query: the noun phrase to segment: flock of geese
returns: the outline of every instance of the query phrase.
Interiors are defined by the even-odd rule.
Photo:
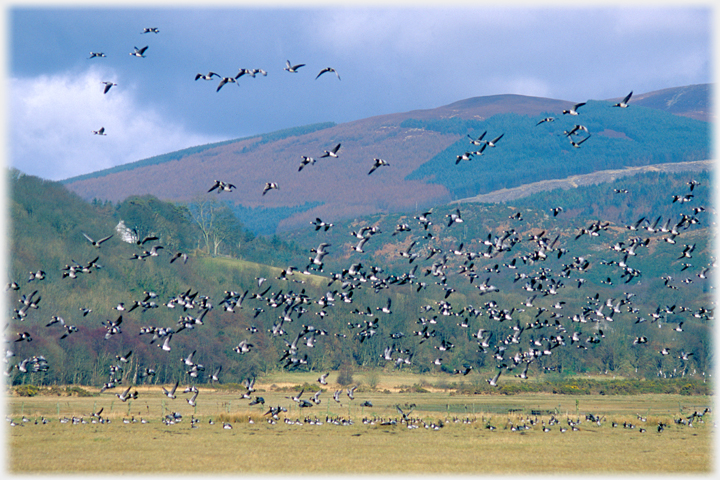
[[[527,380],[533,363],[540,373],[560,368],[543,362],[561,347],[589,351],[604,340],[603,326],[618,321],[663,325],[666,315],[690,316],[707,321],[713,318],[712,308],[692,309],[678,305],[660,306],[655,311],[643,312],[634,305],[630,292],[619,298],[601,298],[600,292],[587,296],[587,304],[577,312],[561,313],[566,304],[555,296],[571,283],[580,288],[586,283],[582,276],[591,267],[590,256],[573,250],[583,236],[601,239],[610,222],[595,221],[579,230],[573,241],[546,232],[521,234],[513,227],[479,241],[483,250],[473,251],[462,244],[453,249],[440,249],[438,240],[464,222],[459,208],[437,220],[432,209],[415,216],[416,224],[399,223],[389,237],[404,236],[411,239],[398,255],[407,260],[409,271],[402,275],[386,274],[382,267],[359,261],[328,275],[325,271],[326,257],[332,254],[332,245],[325,241],[311,249],[305,268],[287,267],[274,281],[258,277],[256,290],[226,291],[218,301],[191,289],[168,299],[162,306],[182,312],[175,327],[146,326],[139,332],[165,352],[174,351],[172,339],[179,334],[190,335],[207,321],[206,315],[215,308],[228,315],[243,311],[243,317],[259,324],[264,311],[278,312],[276,321],[266,330],[270,337],[286,344],[278,363],[288,370],[310,365],[309,354],[317,343],[333,335],[342,341],[380,342],[383,362],[399,368],[415,365],[417,351],[423,348],[438,352],[429,368],[441,368],[455,346],[435,326],[457,319],[456,331],[463,332],[485,319],[509,326],[506,337],[480,325],[472,336],[479,351],[497,364],[486,384],[497,389],[503,373]],[[692,207],[693,190],[699,183],[692,180],[688,192],[675,192],[671,200],[687,207],[678,219],[642,218],[625,227],[632,237],[606,247],[621,258],[603,263],[617,273],[615,281],[634,282],[642,275],[631,261],[652,241],[674,245],[683,239],[683,232],[700,223],[705,207]],[[420,308],[416,331],[395,331],[380,339],[379,326],[392,312],[391,298],[383,299],[382,304],[355,308],[358,321],[349,322],[347,331],[330,332],[306,318],[312,315],[322,323],[339,304],[353,304],[353,292],[364,288],[379,294],[389,288],[408,288],[415,292],[431,288],[441,288],[443,300]],[[18,292],[20,307],[14,309],[14,326],[40,307],[39,285],[46,277],[44,270],[33,271],[24,286],[12,281],[8,288]],[[160,307],[156,293],[148,291],[130,307],[118,303],[116,319],[102,321],[107,342],[123,333],[122,315],[141,314]],[[164,254],[158,236],[139,237],[128,230],[118,228],[116,240],[134,243],[142,249],[132,260],[162,258],[189,260],[184,252]],[[521,306],[500,305],[492,293],[500,291],[490,279],[502,271],[514,276],[514,282],[530,296]],[[195,383],[203,378],[205,367],[197,361],[194,352],[181,358],[189,384],[184,392],[191,407],[202,401]],[[41,355],[32,355],[12,365],[8,360],[15,354],[8,348],[6,376],[47,371],[51,364]],[[302,273],[327,276],[327,287],[339,287],[317,297],[282,286],[303,284]],[[133,351],[117,355],[101,392],[121,387],[124,369]],[[367,226],[352,232],[352,255],[365,253],[366,244],[384,233],[377,227]],[[301,410],[320,404],[329,373],[317,378],[321,389],[304,399],[305,390],[286,398]],[[234,76],[224,77],[214,72],[196,75],[195,80],[221,79],[216,91],[244,76],[268,75],[264,70],[243,68]],[[478,149],[457,157],[455,163],[482,155],[486,149],[497,147],[504,134],[486,141],[486,132],[469,140]],[[477,306],[455,304],[457,283],[463,279],[473,286],[481,303]],[[63,269],[62,278],[73,278],[99,270],[100,255],[85,265],[74,262]],[[256,350],[252,337],[265,327],[252,324],[233,350],[240,357]],[[355,397],[357,385],[333,393],[332,401],[340,405],[342,395],[358,406],[372,408],[371,401]],[[564,132],[576,148],[591,137],[586,127],[579,124]],[[250,405],[266,404],[254,387],[254,378],[247,378],[242,398]],[[415,428],[423,422],[396,406],[399,416],[382,420]],[[216,180],[206,194],[232,193],[236,187],[230,181]],[[677,353],[686,368],[679,372],[658,372],[658,376],[693,375],[688,366],[692,352]],[[98,237],[83,233],[89,247],[100,250],[115,234]],[[55,314],[47,327],[57,324],[65,330],[61,339],[79,330]],[[123,403],[139,398],[131,384],[114,394]],[[548,257],[571,258],[559,271],[542,266]],[[277,422],[287,406],[270,406],[265,415],[270,423]],[[696,244],[677,244],[679,259],[690,260]],[[465,377],[477,367],[468,361],[448,373]],[[172,387],[157,389],[172,402],[178,397],[179,379]],[[311,224],[320,236],[334,225],[318,218]],[[634,339],[634,349],[653,342],[649,327],[647,334]],[[534,321],[521,325],[514,314],[535,311]],[[340,158],[340,142],[317,158]],[[12,344],[27,344],[33,340],[28,332],[18,332]],[[139,379],[151,379],[156,373],[157,366],[144,366]],[[352,424],[352,420],[326,416],[325,424]],[[673,272],[664,282],[667,289],[680,289]],[[208,377],[210,383],[219,382],[222,366],[216,366]],[[375,157],[368,175],[390,163]],[[306,65],[286,61],[285,72],[294,73]],[[303,156],[298,171],[316,163],[315,157]],[[293,335],[286,330],[304,315],[306,320]],[[168,424],[179,422],[182,416],[175,411],[163,420]],[[507,219],[520,228],[523,217],[519,211]],[[580,102],[561,114],[579,117]],[[528,428],[538,423],[530,418],[512,428]],[[270,181],[263,187],[262,196],[280,186]],[[709,277],[710,264],[696,274],[702,281]],[[627,109],[632,92],[614,106]],[[147,45],[129,54],[141,58],[147,53]],[[662,358],[674,353],[664,345],[657,351]],[[316,417],[307,416],[301,423],[323,424]],[[326,73],[338,73],[331,67],[320,70],[315,79]],[[550,212],[554,218],[565,210],[560,205]],[[104,421],[99,413],[92,413],[92,423]],[[537,121],[536,126],[556,120],[552,116]],[[105,95],[116,83],[103,82]],[[106,57],[102,52],[91,52],[90,58]],[[158,28],[146,28],[142,33],[159,33]],[[439,429],[442,424],[424,424],[425,428]],[[581,131],[587,134],[580,141],[573,140]],[[689,262],[684,262],[682,272],[693,268]],[[104,127],[92,133],[105,136]],[[513,255],[520,245],[526,252]],[[488,263],[482,276],[481,262]],[[682,321],[674,329],[682,333]],[[573,430],[579,419],[567,425]],[[32,286],[32,293],[19,292]],[[449,270],[457,263],[458,273]],[[558,422],[553,419],[543,430]],[[610,275],[604,283],[613,284]],[[703,419],[697,412],[692,419]]]

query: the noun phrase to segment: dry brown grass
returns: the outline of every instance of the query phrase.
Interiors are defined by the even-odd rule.
[[[506,396],[392,393],[363,393],[351,402],[345,395],[340,406],[330,399],[332,390],[321,395],[321,405],[299,410],[287,397],[290,393],[274,391],[264,382],[266,405],[249,407],[237,392],[201,388],[196,409],[187,404],[182,393],[175,401],[163,397],[158,386],[138,389],[141,397],[125,404],[107,392],[97,397],[10,397],[6,413],[18,423],[24,414],[30,421],[23,427],[7,427],[9,451],[6,462],[11,473],[191,473],[364,473],[455,473],[478,474],[513,473],[706,473],[711,471],[713,425],[712,414],[708,414],[704,423],[695,422],[693,428],[672,424],[682,408],[684,417],[711,404],[712,398],[663,395],[623,396],[567,396],[542,394]],[[417,404],[411,417],[428,422],[443,420],[445,426],[437,431],[425,428],[409,429],[404,425],[380,426],[380,420],[398,416],[395,405]],[[527,430],[513,432],[509,427],[536,418],[528,413],[532,409],[554,412],[560,423],[544,433],[539,424]],[[290,408],[275,425],[268,424],[265,414],[269,405],[282,405]],[[324,425],[287,425],[282,418],[301,419],[307,417],[320,419]],[[181,423],[166,426],[161,420],[163,413],[178,411],[184,416]],[[111,424],[90,424],[90,414],[101,408]],[[580,431],[560,433],[559,427],[580,416]],[[325,416],[353,419],[351,427],[325,423]],[[583,421],[586,412],[606,416],[601,426]],[[58,418],[84,417],[86,424],[61,424]],[[634,423],[636,429],[612,428],[611,421]],[[418,377],[394,378],[394,382],[419,382]],[[663,433],[657,433],[657,422],[670,423]],[[131,418],[149,420],[148,424],[122,422]],[[33,423],[43,416],[51,420],[47,425]],[[198,428],[190,428],[191,416],[199,419]],[[368,399],[374,407],[360,408],[359,403]],[[552,416],[543,413],[536,420],[548,422]],[[295,386],[303,385],[304,377],[292,378]],[[232,424],[230,431],[221,428],[224,421]],[[637,413],[647,417],[646,423],[638,420]],[[363,417],[378,420],[365,425]],[[485,428],[488,423],[498,428],[494,431]]]

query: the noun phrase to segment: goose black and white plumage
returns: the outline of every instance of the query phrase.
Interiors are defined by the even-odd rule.
[[[338,158],[338,152],[342,144],[338,143],[332,150],[324,150],[324,154],[319,158],[323,158],[328,157]]]
[[[547,122],[551,122],[555,120],[555,118],[553,117],[547,117],[542,119],[535,125],[537,126],[543,123]]]
[[[623,100],[618,103],[614,104],[613,107],[627,108],[628,107],[628,103],[633,93],[632,90]]]
[[[578,109],[586,104],[586,102],[583,102],[576,104],[568,110],[563,110],[562,113],[565,114],[574,115],[578,115],[577,109]]]
[[[134,47],[134,52],[132,52],[128,55],[144,58],[145,56],[144,54],[148,47],[149,46],[146,46],[139,49],[136,47]]]
[[[169,390],[162,386],[163,393],[169,398],[171,399],[175,399],[176,398],[175,393],[179,384],[178,380],[175,385]]]
[[[97,241],[94,241],[93,239],[83,232],[83,236],[92,244],[93,247],[100,248],[101,244],[106,241],[113,237],[113,235],[112,234],[101,239]]]
[[[222,77],[222,78],[216,90],[216,92],[220,92],[219,91],[225,84],[229,83],[233,83],[237,84],[236,79],[233,77]]]
[[[390,164],[386,161],[382,159],[378,158],[374,158],[374,163],[368,174],[369,175],[375,171],[378,168],[382,166],[389,166]]]
[[[489,147],[495,147],[497,143],[504,135],[504,133],[500,135],[492,140],[489,140],[485,141],[485,144]]]
[[[279,187],[277,183],[273,182],[267,182],[263,190],[262,195],[264,195],[269,191],[273,189],[279,189]]]
[[[576,142],[571,139],[571,145],[576,148],[579,148],[581,144],[591,137],[591,135],[589,135],[587,136],[578,142]]]
[[[339,80],[340,80],[339,74],[337,72],[334,68],[330,67],[326,67],[320,71],[316,77],[316,79],[318,78],[325,73],[332,72],[334,72]]]
[[[212,190],[217,190],[218,194],[224,191],[227,192],[231,192],[236,186],[227,182],[222,181],[218,180],[215,180],[215,182],[213,186],[208,190],[208,193],[214,191]]]
[[[483,140],[484,136],[488,133],[485,131],[476,139],[470,136],[471,135],[467,135],[469,139],[470,137],[470,143],[477,146],[484,144]]]
[[[146,29],[145,27],[141,33],[141,34],[152,33],[159,33],[159,29],[155,27],[147,27]]]
[[[214,76],[218,76],[217,77],[222,79],[222,76],[214,72],[210,71],[208,74],[204,74],[200,73],[196,74],[195,78],[196,82],[198,79],[211,80],[212,80]]]
[[[104,94],[108,93],[108,92],[113,86],[117,86],[117,84],[110,81],[104,81],[100,83],[103,83],[105,86],[103,92]]]
[[[502,368],[498,368],[498,370],[494,377],[491,379],[489,379],[485,380],[489,383],[490,386],[495,387],[497,386],[497,382],[502,372]]]
[[[306,165],[310,165],[315,163],[316,161],[313,157],[302,156],[302,160],[300,165],[297,171],[301,171]]]
[[[291,73],[297,73],[297,70],[302,67],[306,65],[304,64],[300,64],[292,65],[288,59],[286,62],[286,67],[283,69]]]
[[[103,58],[107,56],[104,53],[100,52],[92,52],[91,50],[90,54],[90,58],[89,56],[88,59],[97,58]]]
[[[96,131],[92,131],[93,134],[102,136],[106,136],[105,129],[106,128],[102,127],[100,129]]]
[[[580,125],[576,125],[569,131],[564,131],[563,133],[567,136],[569,137],[574,134],[579,135],[578,131],[584,131],[589,134],[589,132],[586,126]]]

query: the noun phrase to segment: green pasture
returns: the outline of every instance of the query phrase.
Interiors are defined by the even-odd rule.
[[[675,420],[712,407],[712,396],[520,394],[520,395],[460,395],[432,387],[433,377],[415,375],[354,375],[358,387],[352,400],[345,388],[331,382],[323,388],[321,403],[301,410],[290,398],[305,387],[302,398],[309,400],[319,386],[313,373],[285,374],[258,379],[254,394],[264,397],[265,405],[248,406],[244,388],[200,386],[196,406],[189,405],[181,384],[175,400],[165,397],[160,386],[138,386],[138,398],[122,403],[112,390],[86,397],[38,395],[32,397],[6,396],[7,467],[11,473],[707,473],[712,471],[712,437],[714,432],[713,412],[691,426],[675,424]],[[380,425],[390,419],[401,419],[395,407],[398,404],[407,412],[417,429],[398,421],[396,425]],[[268,423],[269,406],[285,406],[275,425]],[[167,426],[162,417],[177,411],[183,420]],[[92,423],[92,413],[102,409],[101,417],[111,423]],[[408,386],[429,385],[424,393],[409,391]],[[344,388],[340,404],[331,398],[336,389]],[[586,413],[602,417],[600,425],[586,420]],[[581,422],[575,432],[568,426],[568,419]],[[352,421],[351,425],[337,425],[328,420]],[[542,431],[554,416],[559,422]],[[656,431],[659,422],[668,425],[663,432]],[[512,428],[536,421],[529,429]],[[635,426],[623,429],[623,421]]]

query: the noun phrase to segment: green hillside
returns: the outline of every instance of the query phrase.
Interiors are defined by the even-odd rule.
[[[631,166],[710,159],[710,124],[649,108],[635,106],[626,109],[612,108],[610,102],[588,101],[586,105],[580,108],[578,116],[562,115],[557,112],[547,112],[535,118],[516,114],[497,114],[483,121],[453,118],[433,120],[405,120],[401,126],[463,135],[460,139],[407,176],[406,180],[422,180],[443,185],[452,193],[454,200],[504,188],[511,188],[532,182]],[[485,141],[504,135],[495,148],[487,147],[481,156],[456,164],[456,157],[466,152],[476,151],[481,147],[472,145],[468,136],[476,138],[486,131]],[[587,127],[590,138],[578,148],[574,148],[564,133],[577,124]],[[556,121],[537,124],[544,117],[555,117]],[[576,142],[585,137],[587,132],[573,137]]]
[[[321,371],[370,367],[453,373],[472,366],[469,379],[480,385],[500,367],[508,378],[520,374],[527,363],[531,379],[610,372],[633,377],[694,377],[709,374],[712,361],[711,227],[715,215],[710,203],[710,174],[645,174],[610,184],[539,194],[510,205],[464,204],[459,208],[463,222],[447,225],[456,206],[435,207],[426,231],[415,217],[423,213],[375,215],[338,223],[326,230],[312,227],[284,237],[256,237],[241,226],[226,206],[216,201],[180,206],[147,197],[132,197],[119,204],[84,201],[58,184],[11,172],[11,248],[9,280],[19,284],[8,292],[8,349],[13,352],[6,366],[12,383],[101,385],[112,379],[128,383],[206,383],[213,370],[222,365],[221,383],[239,383],[246,377],[284,369]],[[47,360],[48,370],[24,373],[15,366],[40,354]],[[140,238],[158,237],[141,245],[125,242],[116,227],[121,222]],[[149,328],[172,329],[168,351],[159,348],[168,336],[153,341]],[[194,360],[205,368],[192,377],[181,360],[195,350]],[[55,315],[79,329],[62,340],[63,326],[47,325]],[[323,243],[329,244],[321,266],[309,263]],[[111,375],[111,367],[131,350],[130,362]],[[106,336],[108,323],[121,317],[120,332]],[[645,229],[656,224],[677,228],[677,234]],[[353,250],[361,230],[369,237],[360,252]],[[63,277],[75,263],[90,272]],[[96,240],[113,235],[97,249],[82,235]],[[20,315],[22,297],[36,304]],[[178,251],[189,254],[187,262],[170,260]],[[578,234],[598,221],[603,225],[596,232]],[[45,278],[28,280],[30,272],[45,271]],[[244,341],[251,344],[246,354],[235,350]],[[155,246],[157,255],[136,259]],[[157,374],[143,379],[144,368],[152,368]],[[402,222],[411,230],[392,234]],[[559,206],[564,209],[555,217],[549,209]],[[630,229],[641,216],[649,221]],[[632,344],[639,337],[647,337],[647,343]],[[19,340],[26,331],[33,341]],[[623,248],[635,253],[624,259]],[[363,227],[377,227],[372,236]],[[690,191],[690,180],[700,182]],[[114,309],[122,301],[125,311]],[[80,308],[92,309],[85,317]]]

